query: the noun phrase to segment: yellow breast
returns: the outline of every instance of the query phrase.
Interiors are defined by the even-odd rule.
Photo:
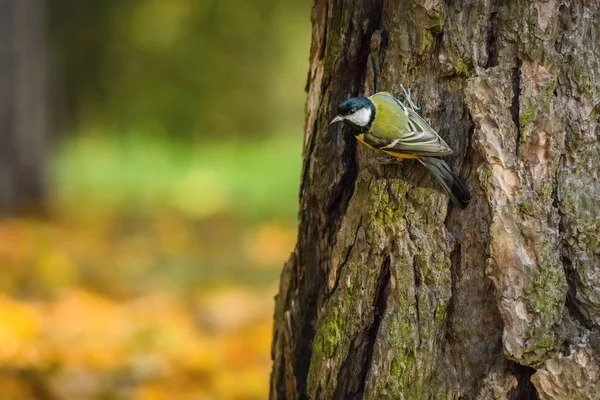
[[[372,149],[373,149],[373,147],[369,145],[369,144],[365,142],[364,137],[364,133],[363,133],[356,135],[357,140],[366,146]]]

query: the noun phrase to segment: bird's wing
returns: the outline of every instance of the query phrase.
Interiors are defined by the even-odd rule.
[[[439,135],[413,110],[405,106],[397,99],[387,92],[372,95],[372,101],[376,102],[376,108],[383,107],[388,107],[390,112],[377,123],[377,114],[371,129],[365,135],[365,140],[375,148],[394,155],[441,156],[449,155],[454,152]]]

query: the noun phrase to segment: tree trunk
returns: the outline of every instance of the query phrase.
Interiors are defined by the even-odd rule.
[[[42,0],[0,0],[0,213],[9,212],[38,203],[44,191],[44,172],[48,123],[47,119],[46,82],[43,7]]]
[[[600,399],[600,182],[600,122],[594,110],[600,97],[600,4],[595,0],[481,1],[350,1],[316,0],[312,17],[313,23],[297,247],[283,270],[276,305],[272,356],[271,399]],[[402,165],[380,166],[375,152],[357,144],[347,128],[329,124],[341,99],[386,90],[399,96],[401,84],[411,88],[420,112],[456,151],[448,161],[471,188],[473,199],[465,211],[454,208],[423,167],[407,159]]]

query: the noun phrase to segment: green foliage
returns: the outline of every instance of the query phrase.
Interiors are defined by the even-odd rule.
[[[64,93],[66,120],[76,127],[182,135],[234,135],[240,132],[257,134],[262,132],[301,126],[304,78],[307,68],[310,33],[310,1],[286,0],[275,4],[267,0],[233,0],[225,2],[210,0],[157,0],[84,2],[73,0],[56,0],[49,5],[50,27],[56,52],[59,85],[54,89]]]
[[[247,219],[283,218],[291,221],[295,221],[297,205],[296,199],[300,176],[301,137],[282,134],[267,140],[206,142],[194,144],[189,142],[183,143],[146,135],[87,135],[66,140],[57,148],[52,185],[58,202],[93,203],[96,208],[104,204],[110,207],[126,208],[137,211],[169,210],[199,217],[207,217],[219,214],[229,214]]]

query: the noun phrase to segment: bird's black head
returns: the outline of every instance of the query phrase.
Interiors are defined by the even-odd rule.
[[[368,129],[375,117],[375,112],[376,112],[374,104],[367,97],[353,97],[340,103],[338,107],[338,115],[330,122],[333,123],[343,121],[361,130]]]
[[[339,104],[338,109],[338,114],[341,115],[346,116],[355,112],[364,107],[368,107],[372,104],[370,100],[364,97],[354,97],[343,101]]]

